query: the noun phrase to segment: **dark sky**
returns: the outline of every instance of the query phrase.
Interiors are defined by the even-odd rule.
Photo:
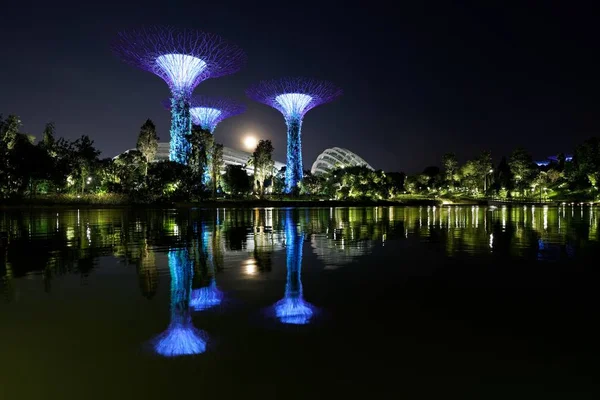
[[[87,133],[107,157],[134,146],[140,125],[149,117],[156,122],[162,140],[168,140],[169,114],[159,103],[169,95],[167,84],[153,74],[128,66],[112,55],[108,45],[117,31],[141,24],[166,24],[217,33],[245,49],[249,59],[247,67],[235,75],[204,81],[194,93],[229,96],[248,103],[248,112],[220,123],[214,136],[227,146],[241,148],[240,140],[247,132],[273,141],[276,159],[285,161],[285,125],[280,112],[245,98],[244,89],[256,80],[298,75],[330,80],[345,89],[344,97],[309,111],[303,122],[304,167],[309,169],[316,156],[326,147],[341,146],[356,152],[375,167],[391,171],[419,172],[427,165],[438,164],[444,152],[454,151],[462,161],[488,148],[497,160],[517,145],[525,146],[538,158],[572,150],[576,144],[599,132],[599,105],[600,83],[598,11],[577,6],[577,2],[523,1],[512,8],[492,1],[460,2],[409,2],[411,7],[385,2],[301,2],[151,1],[139,2],[36,2],[4,0],[0,25],[0,113],[21,115],[25,132],[39,136],[46,121],[55,121],[58,135],[73,139]]]

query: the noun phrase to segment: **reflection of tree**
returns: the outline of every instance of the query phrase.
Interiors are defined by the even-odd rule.
[[[198,354],[203,353],[206,349],[206,342],[201,331],[194,327],[191,318],[190,301],[192,277],[193,273],[192,267],[193,263],[189,256],[188,250],[184,248],[175,248],[169,250],[168,257],[171,279],[171,321],[166,331],[162,333],[154,339],[154,349],[157,354],[167,357]]]
[[[153,298],[156,292],[158,284],[158,269],[157,269],[154,251],[149,247],[146,239],[144,239],[139,248],[140,252],[136,265],[140,289],[144,297],[149,299]]]
[[[304,233],[299,233],[292,214],[293,210],[286,210],[285,228],[287,277],[284,298],[275,304],[275,313],[282,323],[301,325],[309,323],[310,319],[313,314],[313,307],[303,299],[303,293],[301,279],[302,250],[304,238]]]
[[[8,261],[7,263],[6,250],[0,254],[0,290],[6,302],[11,302],[14,298],[13,274],[11,265]]]

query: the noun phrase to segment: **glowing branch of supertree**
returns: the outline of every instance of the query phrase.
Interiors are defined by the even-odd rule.
[[[213,133],[219,123],[228,118],[243,113],[247,107],[243,104],[231,99],[219,97],[211,97],[199,95],[191,96],[190,103],[190,113],[193,124],[198,126]],[[162,103],[165,108],[171,109],[171,100],[165,100]]]
[[[183,248],[171,249],[168,254],[169,265],[171,276],[171,321],[167,330],[156,337],[153,342],[154,349],[157,354],[167,357],[171,357],[198,354],[203,353],[206,349],[206,343],[205,334],[193,326],[190,307],[191,282],[193,273],[191,260],[187,249]]]
[[[270,106],[280,111],[284,116],[287,126],[287,160],[285,181],[286,185],[286,192],[291,192],[303,177],[303,169],[301,143],[301,126],[304,115],[310,110],[318,105],[330,102],[341,95],[343,91],[331,83],[307,78],[285,78],[260,82],[247,89],[246,94],[254,100]]]
[[[237,72],[246,63],[246,55],[240,48],[226,41],[218,35],[194,30],[181,30],[170,27],[157,27],[121,32],[112,45],[113,51],[127,63],[158,75],[168,84],[172,94],[171,105],[172,118],[170,160],[186,164],[189,154],[190,148],[186,138],[191,132],[191,119],[189,110],[191,94],[197,85],[206,79],[219,77]]]
[[[286,252],[287,278],[284,298],[275,304],[274,309],[277,317],[282,323],[300,325],[308,324],[313,314],[314,307],[303,299],[303,293],[301,279],[302,249],[304,238],[304,233],[299,233],[292,217],[292,210],[287,210],[285,222]]]

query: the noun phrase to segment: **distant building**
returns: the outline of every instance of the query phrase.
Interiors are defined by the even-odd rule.
[[[224,162],[222,172],[224,174],[226,165],[239,165],[245,168],[246,172],[250,175],[254,173],[252,165],[246,169],[246,165],[252,157],[251,153],[246,152],[227,147],[223,147],[223,160]],[[165,161],[169,160],[170,142],[159,142],[157,152],[153,162]],[[278,172],[286,164],[276,161],[274,163],[274,172]],[[131,149],[124,152],[125,153],[135,149]]]
[[[536,165],[539,167],[544,167],[548,166],[553,163],[557,164],[559,162],[558,157],[559,156],[550,156],[546,158],[548,159],[535,161]],[[572,161],[573,157],[572,155],[565,155],[565,162],[569,162]]]
[[[319,155],[313,164],[311,170],[311,174],[323,174],[337,168],[344,168],[356,166],[364,166],[372,170],[374,169],[363,159],[349,150],[337,147],[333,147],[325,150]]]

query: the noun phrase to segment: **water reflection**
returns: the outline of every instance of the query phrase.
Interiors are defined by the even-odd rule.
[[[281,251],[288,251],[290,211],[298,234],[303,236],[308,245],[303,251],[312,251],[318,260],[318,268],[334,269],[349,265],[382,248],[407,240],[418,240],[451,257],[470,256],[504,258],[520,258],[538,262],[547,262],[596,255],[598,239],[598,207],[562,205],[558,207],[539,206],[491,207],[396,207],[284,209],[154,210],[43,210],[12,210],[0,212],[0,298],[10,302],[19,298],[19,289],[15,282],[24,277],[38,277],[44,292],[53,291],[53,281],[67,274],[77,274],[84,286],[101,257],[116,257],[122,264],[135,266],[142,295],[150,299],[156,298],[162,267],[158,261],[157,254],[170,252],[179,237],[185,234],[194,266],[191,300],[194,308],[200,310],[217,306],[223,299],[218,282],[220,273],[230,269],[238,269],[251,280],[276,269],[274,254]]]
[[[222,260],[222,253],[219,248],[218,231],[217,226],[211,236],[207,224],[202,224],[201,242],[194,245],[195,256],[194,271],[194,283],[192,292],[190,305],[194,310],[199,311],[214,307],[220,304],[223,296],[221,291],[217,288],[216,277],[216,269],[215,265],[220,263],[219,260]]]
[[[289,324],[303,325],[308,323],[313,314],[313,307],[303,299],[303,294],[301,278],[302,257],[304,237],[304,233],[298,230],[297,221],[294,220],[292,210],[286,210],[285,217],[286,261],[287,275],[284,298],[277,303],[274,307],[276,316],[282,323]]]
[[[168,251],[168,260],[171,279],[171,320],[167,330],[155,338],[153,342],[154,348],[157,354],[167,357],[198,354],[205,352],[206,348],[206,343],[203,332],[194,327],[192,322],[190,304],[191,288],[193,272],[193,263],[186,248],[175,248]]]

